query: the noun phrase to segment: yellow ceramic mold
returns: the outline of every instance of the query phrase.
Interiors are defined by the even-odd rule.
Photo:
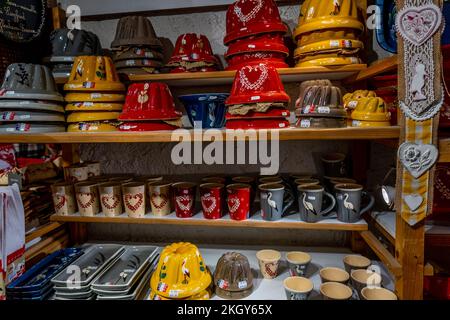
[[[360,64],[363,62],[358,57],[350,56],[352,57],[340,56],[335,56],[333,57],[329,56],[331,57],[326,57],[313,59],[305,61],[298,61],[295,67],[305,67],[328,66],[336,66],[343,65]]]
[[[389,123],[391,116],[383,99],[379,97],[363,97],[358,100],[358,103],[355,109],[351,114],[351,119],[363,122],[365,121],[376,122],[385,122]]]
[[[307,0],[302,3],[297,27],[294,31],[294,37],[296,38],[301,35],[307,33],[325,29],[345,28],[350,29],[354,29],[360,31],[364,30],[364,25],[359,19],[359,14],[356,0],[342,0],[338,1],[328,0]]]
[[[294,52],[294,57],[297,58],[303,56],[309,55],[326,54],[334,54],[338,53],[343,54],[353,54],[364,48],[364,44],[358,40],[337,39],[335,40],[329,40],[321,41],[298,47]]]
[[[101,121],[113,120],[117,120],[120,114],[119,112],[73,112],[68,115],[67,120],[68,123],[84,122]]]
[[[118,131],[117,125],[112,123],[104,122],[82,122],[80,123],[73,123],[68,125],[67,132],[103,132]]]
[[[125,86],[121,83],[111,58],[106,56],[80,56],[75,59],[68,82],[64,85],[64,90],[69,91],[125,91]]]
[[[84,102],[76,102],[74,103],[70,103],[65,106],[65,110],[68,111],[122,111],[123,105],[124,104],[118,103],[106,103]]]
[[[211,290],[208,289],[189,297],[182,299],[176,299],[178,300],[209,300],[211,297]],[[158,295],[153,291],[151,290],[149,297],[149,300],[175,300],[175,299],[171,299]]]
[[[298,48],[299,47],[323,41],[328,41],[336,39],[358,40],[361,33],[353,29],[347,29],[337,28],[332,30],[328,29],[320,30],[308,33],[303,34],[296,39]]]
[[[65,101],[70,103],[75,102],[121,102],[125,101],[125,97],[127,97],[123,94],[111,93],[102,93],[98,92],[86,93],[77,93],[73,92],[75,93],[67,93],[65,97]]]
[[[159,262],[156,270],[153,274],[150,283],[152,291],[157,295],[165,298],[182,299],[198,294],[206,289],[211,285],[212,277],[197,247],[190,243],[175,243],[164,248],[161,253]]]

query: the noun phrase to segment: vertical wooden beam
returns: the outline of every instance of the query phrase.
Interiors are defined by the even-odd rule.
[[[66,25],[65,21],[66,19],[66,14],[64,10],[62,10],[60,6],[56,6],[52,8],[52,13],[53,29],[57,29],[64,28]]]

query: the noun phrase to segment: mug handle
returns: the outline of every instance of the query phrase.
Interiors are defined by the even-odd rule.
[[[370,200],[368,205],[360,211],[360,214],[362,214],[368,211],[369,210],[374,206],[375,200],[374,196],[365,191],[363,191],[362,195],[370,197]]]
[[[336,200],[335,200],[334,196],[327,192],[324,192],[325,196],[329,197],[331,199],[331,203],[329,207],[322,211],[321,214],[325,216],[326,215],[330,213],[332,211],[336,204]]]
[[[292,206],[295,200],[293,194],[291,190],[286,188],[285,191],[287,195],[286,199],[284,199],[284,202],[287,202],[284,207],[282,213],[283,216],[287,210],[288,209]]]

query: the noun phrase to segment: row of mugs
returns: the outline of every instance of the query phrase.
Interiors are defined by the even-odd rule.
[[[65,176],[66,180],[74,183],[81,182],[85,181],[92,177],[100,176],[101,172],[101,167],[100,162],[84,162],[79,164],[78,164],[65,168]]]

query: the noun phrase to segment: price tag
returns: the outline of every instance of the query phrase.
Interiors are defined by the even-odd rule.
[[[338,40],[330,40],[330,47],[334,48],[339,47],[340,44]]]
[[[102,97],[102,94],[100,93],[92,93],[91,96],[92,99],[98,99]]]
[[[259,100],[262,98],[259,96],[252,96],[251,99],[253,101]]]
[[[310,128],[311,124],[309,119],[302,119],[300,123],[300,127],[303,128]]]
[[[352,122],[352,126],[355,127],[360,127],[361,126],[361,122],[357,120],[353,120]]]
[[[14,120],[15,116],[15,112],[7,112],[3,113],[1,118],[4,120],[10,121]]]
[[[328,114],[330,113],[330,108],[328,107],[320,106],[322,107],[318,107],[318,113],[325,114],[323,113]]]
[[[353,109],[357,107],[358,103],[358,101],[352,100],[354,101],[349,101],[347,105],[347,107]]]
[[[126,65],[129,66],[134,66],[136,64],[135,60],[126,60]]]
[[[243,280],[245,281],[242,281],[238,282],[238,287],[239,289],[243,289],[247,288],[247,281]]]

